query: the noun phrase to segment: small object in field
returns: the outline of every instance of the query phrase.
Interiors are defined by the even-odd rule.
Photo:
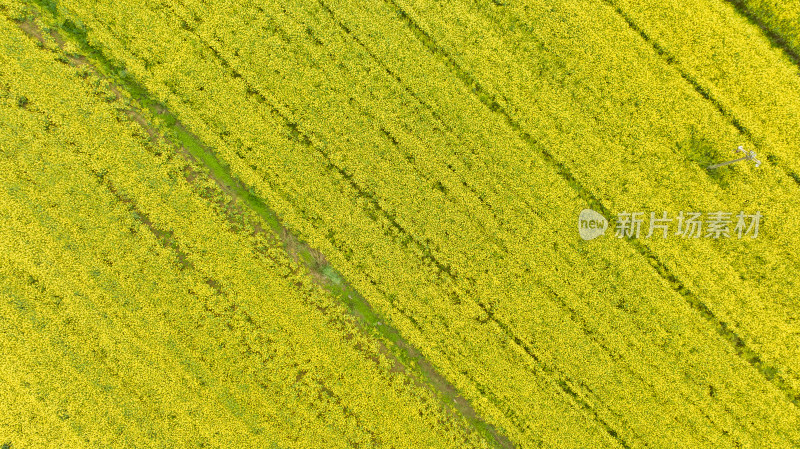
[[[720,163],[709,166],[708,169],[713,169],[728,165],[737,162],[746,160],[750,160],[755,161],[755,166],[758,167],[760,166],[761,162],[760,160],[756,159],[756,153],[753,151],[749,151],[744,150],[743,146],[739,146],[736,151],[738,153],[743,153],[747,154],[744,157],[734,160]]]

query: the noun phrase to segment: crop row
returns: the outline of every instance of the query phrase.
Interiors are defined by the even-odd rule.
[[[796,65],[800,62],[799,56],[800,52],[800,3],[796,0],[777,1],[773,0],[727,0],[762,28],[770,38],[789,49]]]

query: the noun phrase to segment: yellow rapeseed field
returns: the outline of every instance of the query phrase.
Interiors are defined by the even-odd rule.
[[[318,0],[314,1],[0,0],[0,400],[0,448],[561,448],[800,448],[800,79],[800,4],[736,0],[596,0],[533,2],[510,0]],[[609,227],[590,241],[582,218],[589,210]],[[709,165],[743,158],[718,169]]]

